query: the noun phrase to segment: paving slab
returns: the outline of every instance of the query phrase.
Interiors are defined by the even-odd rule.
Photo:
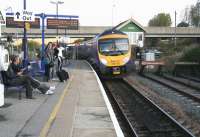
[[[66,83],[62,83],[57,80],[47,83],[44,82],[45,84],[53,86],[56,86],[55,94],[51,95],[45,95],[38,92],[38,90],[34,90],[33,95],[34,99],[26,99],[25,96],[25,89],[22,93],[22,98],[20,101],[18,98],[18,94],[15,89],[9,89],[6,94],[5,99],[5,104],[4,106],[0,108],[0,137],[26,137],[24,136],[33,137],[38,137],[41,130],[43,126],[49,117],[50,113],[51,113],[52,109],[59,98],[61,93],[62,93],[64,88],[67,84],[67,81]]]
[[[48,137],[117,137],[116,132],[107,107],[105,102],[95,75],[93,71],[89,65],[84,61],[77,61],[73,63],[74,68],[68,68],[70,75],[74,77],[67,90],[67,93],[59,110],[47,134]]]

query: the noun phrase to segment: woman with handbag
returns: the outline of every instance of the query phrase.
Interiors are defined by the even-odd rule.
[[[46,47],[45,50],[45,63],[46,61],[45,66],[45,72],[46,80],[48,81],[53,78],[54,68],[54,57],[53,53],[54,53],[52,46],[53,43],[51,42],[49,42]]]

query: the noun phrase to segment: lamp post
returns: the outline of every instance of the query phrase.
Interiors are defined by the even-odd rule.
[[[55,4],[56,6],[56,11],[57,21],[58,23],[58,6],[59,4],[63,4],[65,2],[59,1],[50,1],[51,4]],[[58,35],[58,28],[56,29],[57,31],[57,37]]]
[[[115,0],[113,0],[112,7],[112,28],[114,24],[114,9],[116,5],[115,4]]]

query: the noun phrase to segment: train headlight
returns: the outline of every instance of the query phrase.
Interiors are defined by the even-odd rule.
[[[125,64],[129,61],[129,57],[125,57],[123,60],[123,61]]]
[[[105,59],[100,59],[101,63],[105,65],[107,65],[107,60]]]

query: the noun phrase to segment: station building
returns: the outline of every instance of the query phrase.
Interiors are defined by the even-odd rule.
[[[129,42],[132,46],[136,46],[143,47],[144,43],[145,32],[146,32],[144,27],[138,23],[138,22],[131,18],[132,19],[129,19],[121,23],[114,27],[114,28],[123,32],[127,34],[129,38]]]

